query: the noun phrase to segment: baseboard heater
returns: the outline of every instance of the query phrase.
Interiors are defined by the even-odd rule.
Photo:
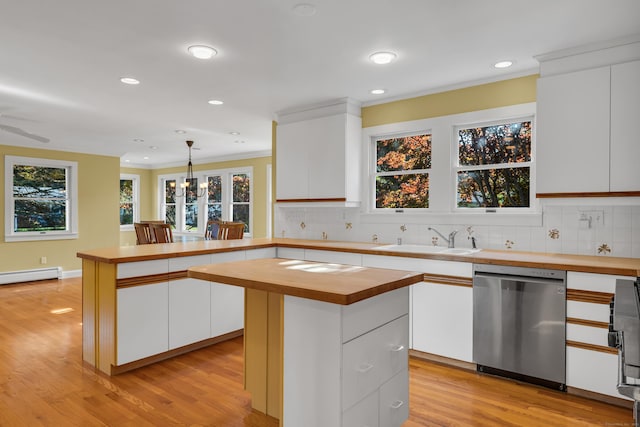
[[[58,279],[62,277],[62,267],[50,267],[48,268],[43,268],[9,272],[0,272],[0,285],[23,282],[53,279]]]

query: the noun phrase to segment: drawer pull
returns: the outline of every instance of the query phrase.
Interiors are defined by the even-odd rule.
[[[389,406],[393,409],[398,409],[404,405],[404,402],[400,400],[398,400]]]
[[[374,366],[373,364],[366,364],[362,365],[356,370],[360,373],[365,373],[371,370]]]
[[[405,346],[403,345],[394,345],[396,346],[392,346],[391,351],[394,352],[400,352],[404,350],[405,348]]]

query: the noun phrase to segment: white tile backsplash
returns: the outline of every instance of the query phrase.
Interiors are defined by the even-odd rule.
[[[377,222],[369,214],[364,221],[358,208],[333,208],[323,207],[313,208],[275,207],[274,237],[283,237],[321,240],[323,230],[330,240],[362,242],[372,242],[374,234],[380,244],[396,243],[399,237],[406,244],[432,244],[432,238],[438,236],[427,227],[435,228],[446,236],[453,230],[460,230],[456,236],[456,247],[471,247],[468,229],[469,225],[479,248],[506,250],[507,240],[513,242],[511,250],[640,258],[640,201],[630,197],[628,205],[619,201],[613,206],[599,205],[592,206],[585,203],[576,203],[574,199],[566,199],[566,204],[543,205],[542,226],[524,225],[520,226],[478,225],[471,223],[464,225],[438,224],[430,223],[427,216],[424,222],[406,222],[391,222],[386,218]],[[599,211],[603,213],[602,224],[592,224],[590,229],[578,220],[583,211]],[[437,245],[446,246],[446,242],[440,237]],[[552,238],[552,230],[558,230],[557,238]],[[611,252],[602,250],[604,244]],[[406,230],[400,229],[403,224]]]

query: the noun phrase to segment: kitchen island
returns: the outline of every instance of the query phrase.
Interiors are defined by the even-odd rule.
[[[400,425],[408,418],[409,285],[422,281],[422,273],[337,264],[272,258],[193,267],[188,270],[188,277],[245,287],[245,388],[252,393],[252,407],[278,418],[283,426]]]

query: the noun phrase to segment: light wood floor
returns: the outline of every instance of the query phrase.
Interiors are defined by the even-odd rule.
[[[167,426],[171,425],[272,427],[278,423],[250,410],[250,396],[242,390],[242,338],[236,339],[114,377],[98,374],[81,362],[81,287],[80,278],[24,284],[0,286],[0,426]],[[481,375],[412,358],[410,362],[410,420],[403,426],[630,426],[633,420],[631,410],[608,405],[554,391]]]

